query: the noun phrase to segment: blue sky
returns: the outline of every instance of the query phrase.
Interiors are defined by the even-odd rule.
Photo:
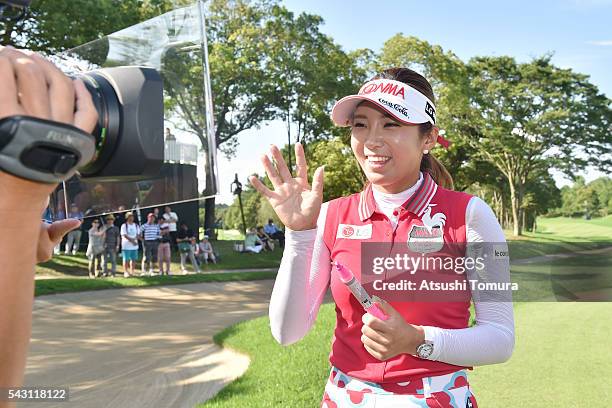
[[[439,1],[435,2],[391,0],[364,1],[314,0],[305,1],[287,0],[282,3],[292,11],[318,14],[326,20],[323,30],[347,50],[366,48],[378,50],[387,39],[400,32],[406,35],[413,35],[451,51],[464,60],[480,55],[511,55],[521,62],[549,52],[554,52],[553,61],[558,65],[591,75],[592,79],[608,96],[612,96],[612,77],[608,74],[612,66],[612,0],[508,1]]]
[[[391,0],[366,1],[316,0],[285,0],[282,4],[295,13],[305,12],[322,16],[325,21],[322,31],[329,35],[347,51],[364,47],[378,51],[387,39],[398,33],[413,35],[451,51],[464,60],[481,55],[511,55],[521,62],[546,53],[554,53],[553,61],[556,65],[589,75],[591,81],[609,98],[612,94],[612,0],[515,1],[511,2],[483,1],[439,1],[435,2]],[[263,171],[258,158],[270,143],[281,144],[286,143],[286,129],[282,123],[274,122],[258,130],[251,130],[242,135],[237,157],[230,162],[220,155],[221,196],[219,201],[229,203],[233,200],[229,187],[236,170],[244,183],[249,174]],[[602,174],[591,170],[585,174],[587,181]],[[554,175],[558,185],[568,184],[562,176]]]

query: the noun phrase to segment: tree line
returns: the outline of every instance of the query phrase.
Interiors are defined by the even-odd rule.
[[[320,30],[324,20],[319,16],[306,13],[295,15],[275,0],[214,0],[207,2],[208,42],[215,117],[215,138],[220,152],[230,158],[234,156],[244,130],[258,127],[272,120],[282,120],[287,124],[288,140],[304,142],[311,169],[326,163],[325,200],[359,191],[366,181],[351,153],[348,130],[332,126],[329,115],[333,103],[342,96],[356,92],[365,80],[381,70],[393,66],[404,66],[417,70],[431,81],[436,95],[438,123],[452,143],[448,150],[437,149],[433,151],[454,177],[456,189],[479,195],[492,207],[501,223],[520,236],[525,228],[533,228],[536,216],[564,206],[561,201],[568,193],[556,188],[548,170],[555,169],[574,179],[577,172],[589,165],[608,173],[612,167],[610,100],[583,74],[555,66],[547,54],[522,63],[509,56],[479,56],[463,62],[452,52],[418,38],[397,34],[385,42],[380,50],[359,49],[348,52]],[[97,1],[41,0],[36,2],[24,22],[0,25],[2,42],[50,52],[57,52],[96,38],[191,1],[147,0],[103,0]],[[171,58],[163,75],[180,72],[184,87],[166,100],[166,107],[185,119],[185,129],[205,139],[201,83],[201,63],[184,55]],[[244,200],[249,226],[260,224],[272,214],[266,203],[246,186]],[[216,220],[214,198],[205,202],[205,228],[211,229]],[[225,212],[227,224],[231,224],[232,205]],[[292,150],[285,145],[284,152],[290,163]]]
[[[554,216],[579,217],[599,217],[612,215],[612,178],[608,177],[600,177],[586,184],[583,177],[578,176],[572,186],[563,186],[560,190],[560,196],[561,206],[550,211],[549,215]]]
[[[549,172],[554,168],[574,180],[576,172],[591,166],[608,173],[612,167],[612,149],[610,100],[591,83],[586,75],[557,67],[551,61],[553,55],[544,55],[522,63],[509,56],[492,57],[488,56],[476,57],[464,62],[451,52],[417,38],[399,34],[387,40],[380,51],[360,50],[359,57],[360,76],[355,76],[352,92],[356,92],[364,79],[387,67],[402,66],[413,68],[424,74],[432,82],[437,98],[438,120],[446,135],[452,142],[450,149],[432,152],[447,166],[455,181],[455,189],[478,195],[490,205],[504,228],[511,229],[516,237],[526,228],[533,229],[538,215],[548,214],[561,205],[562,196]],[[365,179],[350,151],[350,136],[346,129],[325,126],[318,128],[319,133],[305,135],[307,157],[312,169],[326,164],[325,200],[356,192],[363,188]],[[270,210],[265,201],[253,194],[250,211],[256,211],[249,216],[253,223],[259,222]],[[229,225],[235,211],[230,207],[225,214]],[[285,156],[290,157],[291,148],[284,147]]]

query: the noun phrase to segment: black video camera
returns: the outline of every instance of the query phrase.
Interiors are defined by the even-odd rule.
[[[163,123],[163,88],[161,76],[155,69],[143,67],[115,67],[99,69],[78,75],[84,82],[91,95],[99,116],[98,123],[91,136],[72,126],[25,116],[16,116],[0,119],[0,170],[37,182],[56,183],[69,178],[78,171],[82,177],[102,181],[126,181],[150,178],[158,173],[164,158]],[[31,0],[0,1],[0,20],[14,17],[25,12]]]

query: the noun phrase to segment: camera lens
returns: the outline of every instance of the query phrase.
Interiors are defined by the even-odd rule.
[[[96,71],[80,75],[92,97],[92,99],[98,113],[98,122],[92,134],[95,138],[96,146],[96,150],[94,156],[88,165],[80,169],[81,175],[94,174],[102,170],[111,157],[116,147],[120,131],[121,117],[121,113],[117,95],[113,87],[105,77]]]
[[[162,78],[155,69],[143,67],[114,67],[91,71],[80,75],[91,95],[99,116],[98,122],[93,132],[95,139],[96,151],[92,160],[79,170],[82,177],[102,181],[126,181],[157,177],[164,159],[163,119],[164,121]]]

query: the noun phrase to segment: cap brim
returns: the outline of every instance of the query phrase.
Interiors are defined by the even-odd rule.
[[[368,101],[372,103],[388,114],[391,117],[401,123],[408,125],[416,125],[431,121],[425,115],[409,107],[406,109],[409,113],[410,121],[402,118],[394,112],[392,108],[382,104],[373,97],[366,95],[349,95],[339,100],[332,109],[331,117],[333,122],[338,126],[343,127],[351,126],[353,118],[354,112],[359,104],[363,101]]]

